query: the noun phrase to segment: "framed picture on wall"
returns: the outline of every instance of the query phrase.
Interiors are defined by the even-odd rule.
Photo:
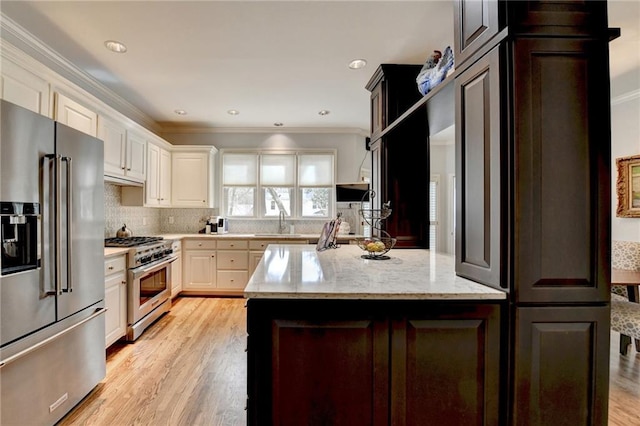
[[[634,156],[624,157],[616,159],[617,171],[617,196],[618,200],[616,216],[621,217],[640,217],[640,154]]]

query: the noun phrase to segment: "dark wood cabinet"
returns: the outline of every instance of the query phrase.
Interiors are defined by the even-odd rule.
[[[388,341],[389,331],[386,321],[376,321],[364,317],[360,320],[302,319],[271,319],[272,389],[272,417],[274,425],[297,425],[301,424],[318,425],[385,425],[388,414],[388,375],[387,368],[389,361]]]
[[[609,275],[610,157],[608,72],[606,67],[607,41],[561,38],[517,38],[511,43],[514,54],[513,79],[513,128],[514,142],[511,146],[513,161],[511,168],[513,195],[513,259],[514,287],[517,302],[565,303],[574,302],[605,302],[609,300]]]
[[[381,223],[382,229],[397,239],[396,248],[426,248],[428,244],[428,231],[429,227],[428,212],[429,159],[427,114],[416,114],[406,118],[391,130],[387,127],[401,116],[422,97],[417,88],[415,80],[422,66],[412,65],[383,64],[375,72],[366,87],[371,92],[372,170],[372,187],[376,194],[373,207],[379,209],[382,203],[391,202],[392,215]]]
[[[458,305],[452,304],[429,307],[428,312],[420,314],[412,313],[400,320],[392,321],[392,359],[391,396],[392,424],[403,425],[498,425],[500,401],[500,314],[498,305]]]
[[[591,38],[555,36],[556,26],[550,25],[547,37],[508,36],[456,76],[457,216],[456,239],[457,273],[470,279],[510,291],[515,303],[599,303],[608,301],[610,197],[610,139],[607,34],[599,27],[593,27]],[[520,12],[552,8],[544,2],[513,2],[514,16],[526,16]],[[593,6],[583,5],[587,17]],[[584,18],[576,18],[576,22],[583,23]],[[563,3],[560,9],[569,7]]]
[[[606,425],[608,421],[607,409],[608,389],[610,318],[608,306],[515,307],[515,332],[514,391],[511,424],[536,426],[557,425]]]
[[[511,380],[508,397],[509,425],[583,424],[606,425],[607,415],[609,341],[610,221],[610,112],[606,2],[554,1],[497,1],[458,0],[456,10],[456,43],[463,57],[456,57],[456,188],[458,203],[456,235],[456,272],[470,279],[508,291],[512,311],[504,331],[515,339],[509,344]],[[498,21],[492,36],[493,9]]]
[[[499,19],[499,0],[479,0],[463,1],[454,1],[454,54],[457,67],[463,63],[468,59],[489,41],[499,32],[501,23]]]
[[[374,73],[365,87],[371,92],[371,140],[374,141],[379,138],[381,132],[390,124],[399,117],[422,97],[417,88],[416,79],[423,65],[401,64],[381,64]]]
[[[502,289],[508,287],[504,277],[505,261],[503,243],[505,229],[503,208],[505,204],[502,184],[503,156],[501,121],[501,88],[500,51],[498,46],[455,78],[456,120],[456,208],[456,272],[460,275],[493,287]]]
[[[383,425],[458,424],[499,425],[500,365],[500,304],[449,303],[421,301],[248,300],[249,353],[248,424],[273,425]]]

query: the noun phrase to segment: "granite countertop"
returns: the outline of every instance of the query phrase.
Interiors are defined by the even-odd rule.
[[[318,253],[312,245],[271,244],[267,249],[244,291],[244,298],[316,299],[399,299],[468,300],[506,300],[506,293],[454,275],[454,256],[418,249],[395,249],[386,254],[392,258],[387,260],[369,260],[360,258],[364,252],[356,245],[345,245]]]

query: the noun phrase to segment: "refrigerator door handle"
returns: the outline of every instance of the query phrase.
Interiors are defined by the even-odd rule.
[[[61,263],[61,251],[62,247],[61,240],[61,223],[62,219],[61,214],[61,205],[60,201],[61,193],[61,170],[62,156],[55,154],[47,154],[46,157],[55,160],[55,187],[54,191],[55,219],[55,244],[56,248],[55,253],[55,294],[59,295],[63,294],[62,288]]]
[[[59,263],[59,259],[56,253],[54,268],[56,272],[55,283],[52,289],[43,289],[45,296],[54,296],[58,294],[59,285],[60,279],[57,266]],[[54,164],[55,168],[54,170],[58,170],[57,158],[60,157],[55,154],[45,154],[44,157],[42,167],[43,165],[43,171],[46,170],[44,162],[44,159],[51,160],[57,160]],[[47,205],[49,207],[46,212],[43,209],[43,214],[46,214],[47,219],[51,219],[50,205],[53,205],[56,209],[56,203],[55,198],[49,198]],[[38,238],[39,242],[42,237],[41,233]],[[40,185],[44,185],[44,177],[43,179]],[[48,258],[44,261],[48,264]],[[56,223],[56,230],[57,228],[57,221]],[[40,232],[40,225],[38,229]],[[57,252],[59,253],[59,249]]]
[[[0,369],[4,367],[8,364],[32,352],[37,349],[50,343],[87,322],[92,320],[102,314],[106,313],[107,309],[106,307],[96,308],[95,312],[88,317],[55,334],[42,341],[19,352],[7,358],[0,361]]]
[[[66,192],[66,208],[67,252],[67,288],[62,290],[64,292],[73,292],[72,256],[72,225],[73,227],[72,208],[73,181],[72,176],[72,157],[62,157],[61,160],[67,163],[66,183],[67,194]]]

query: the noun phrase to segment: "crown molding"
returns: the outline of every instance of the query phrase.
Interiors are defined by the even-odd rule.
[[[82,70],[54,50],[3,13],[0,11],[0,25],[1,37],[29,56],[43,64],[105,103],[141,125],[152,131],[158,132],[162,129],[154,120],[142,111],[109,89],[93,77]]]
[[[195,126],[174,125],[170,123],[161,124],[163,134],[206,134],[225,133],[229,134],[233,133],[237,134],[248,133],[271,134],[277,133],[280,134],[284,133],[303,134],[353,134],[368,137],[370,133],[360,128],[338,128],[324,127],[320,128],[308,127],[282,127],[278,128],[274,127],[219,127]]]
[[[640,99],[640,89],[637,89],[615,97],[611,99],[611,105],[617,105],[632,101],[636,99]]]

